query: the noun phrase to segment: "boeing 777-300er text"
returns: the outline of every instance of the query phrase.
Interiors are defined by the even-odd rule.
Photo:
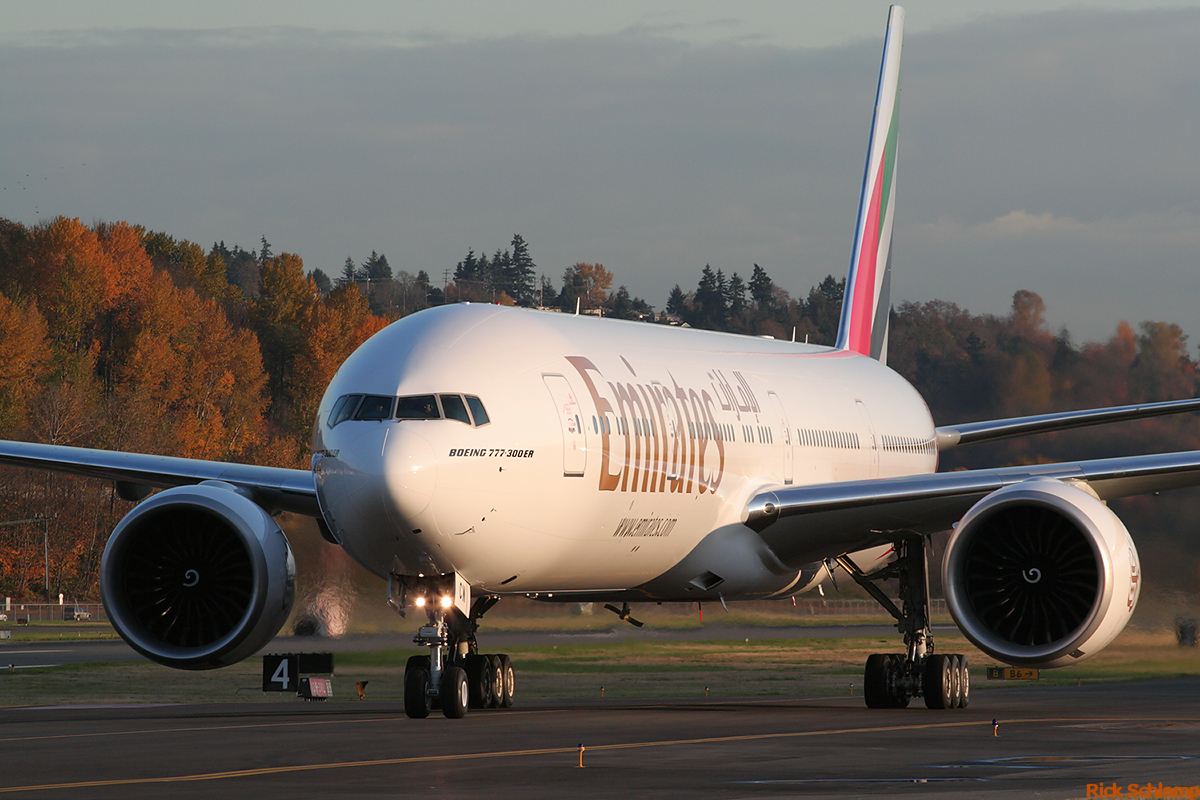
[[[113,531],[103,555],[100,590],[111,621],[131,647],[160,664],[185,669],[217,668],[246,658],[268,643],[288,617],[294,595],[292,554],[274,515],[286,510],[315,517],[324,535],[385,582],[390,606],[422,617],[416,638],[430,653],[409,659],[405,674],[405,711],[422,718],[438,705],[448,717],[461,717],[469,706],[509,706],[515,689],[510,659],[478,652],[476,633],[483,614],[505,596],[612,603],[628,619],[629,603],[784,598],[813,588],[840,566],[896,617],[905,652],[871,655],[865,665],[865,701],[871,707],[903,707],[915,696],[934,709],[966,706],[969,681],[963,656],[935,652],[928,612],[928,537],[954,527],[941,568],[948,607],[961,630],[980,650],[1007,664],[1049,668],[1077,662],[1098,652],[1124,628],[1138,599],[1141,572],[1133,540],[1105,500],[1200,483],[1200,451],[938,474],[938,452],[969,443],[1200,408],[1200,399],[936,427],[921,396],[886,365],[902,8],[890,12],[838,340],[834,347],[480,304],[445,305],[405,317],[372,337],[346,360],[325,392],[315,424],[310,472],[14,442],[0,443],[0,462],[113,480],[121,497],[141,500]],[[895,600],[877,585],[895,578]]]

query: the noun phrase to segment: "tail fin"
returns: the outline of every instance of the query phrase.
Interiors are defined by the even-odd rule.
[[[899,71],[901,58],[904,10],[894,4],[890,10],[855,235],[840,321],[836,348],[868,355],[883,362],[886,358],[890,305],[891,241],[895,207],[894,182],[898,119]]]

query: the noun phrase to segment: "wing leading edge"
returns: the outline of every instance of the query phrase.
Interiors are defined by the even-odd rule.
[[[902,532],[930,533],[951,528],[979,499],[1008,485],[1041,478],[1085,485],[1102,500],[1200,485],[1200,451],[1191,451],[1063,463],[964,471],[783,488],[757,494],[746,506],[745,524],[756,531],[785,564],[806,563],[891,542]]]
[[[289,511],[315,517],[320,516],[312,474],[308,471],[231,463],[0,440],[0,464],[54,471],[115,481],[141,487],[164,488],[197,484],[208,480],[225,482],[251,493],[259,505],[280,511]]]
[[[963,445],[991,441],[1020,436],[1172,414],[1200,410],[1200,398],[1074,411],[943,426],[936,428],[938,450],[944,450]]]

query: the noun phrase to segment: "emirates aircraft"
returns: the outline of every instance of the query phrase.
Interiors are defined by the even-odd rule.
[[[1044,668],[1073,664],[1098,652],[1124,628],[1138,600],[1141,573],[1133,540],[1106,500],[1200,483],[1200,451],[938,474],[939,452],[975,442],[1200,408],[1200,399],[938,427],[915,388],[886,366],[902,9],[891,7],[838,341],[834,347],[480,304],[445,305],[405,317],[374,336],[345,361],[324,395],[314,427],[311,470],[306,471],[9,442],[0,445],[0,462],[113,480],[121,497],[140,501],[113,531],[103,556],[100,588],[111,621],[131,647],[162,665],[204,670],[234,663],[260,650],[285,623],[293,602],[294,561],[275,516],[283,510],[315,517],[324,536],[383,580],[388,605],[421,618],[415,639],[430,651],[406,664],[404,705],[407,715],[462,717],[468,707],[511,706],[515,676],[508,656],[482,654],[476,636],[484,613],[505,596],[608,603],[631,622],[629,603],[785,598],[813,588],[841,568],[895,616],[904,648],[867,658],[864,697],[871,708],[903,707],[918,696],[931,708],[964,707],[970,692],[965,658],[935,651],[928,610],[929,536],[954,527],[941,569],[948,607],[965,636],[986,654],[1008,664]]]

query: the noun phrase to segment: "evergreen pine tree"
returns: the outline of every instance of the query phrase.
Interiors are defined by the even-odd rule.
[[[533,296],[536,271],[536,266],[529,253],[528,245],[520,234],[514,234],[511,243],[511,253],[507,263],[504,267],[504,289],[520,306],[532,306],[536,300]]]
[[[709,329],[724,330],[727,316],[727,309],[721,287],[723,276],[719,279],[717,274],[713,271],[710,265],[705,265],[693,302],[693,320],[691,324],[695,327],[701,327]]]
[[[348,256],[344,263],[342,273],[337,282],[337,286],[343,286],[355,283],[358,277],[359,271],[351,257]]]
[[[758,264],[754,264],[752,276],[749,285],[750,292],[760,312],[769,313],[773,304],[774,284],[765,271]]]
[[[393,274],[389,264],[385,255],[379,254],[373,250],[370,256],[363,265],[363,269],[366,278],[373,282],[378,282],[389,281],[393,279]]]
[[[666,313],[677,317],[683,320],[687,312],[686,297],[677,283],[670,292],[665,308]]]
[[[331,279],[321,269],[317,268],[311,272],[311,277],[320,292],[323,296],[328,294],[334,288]]]
[[[546,276],[542,276],[540,282],[540,296],[537,301],[541,307],[548,308],[554,307],[558,305],[559,297],[558,293],[555,289],[552,280]]]
[[[460,281],[473,281],[477,279],[477,276],[479,264],[474,252],[473,248],[470,248],[466,257],[458,263],[454,272],[454,279],[456,283]]]
[[[731,317],[738,317],[745,311],[746,301],[745,293],[746,291],[746,286],[744,282],[737,272],[734,272],[729,281],[726,293],[727,306]]]
[[[509,287],[507,281],[508,273],[511,262],[511,252],[497,250],[491,259],[490,266],[485,277],[486,290],[491,294],[489,299],[494,300],[500,292],[509,292]]]

